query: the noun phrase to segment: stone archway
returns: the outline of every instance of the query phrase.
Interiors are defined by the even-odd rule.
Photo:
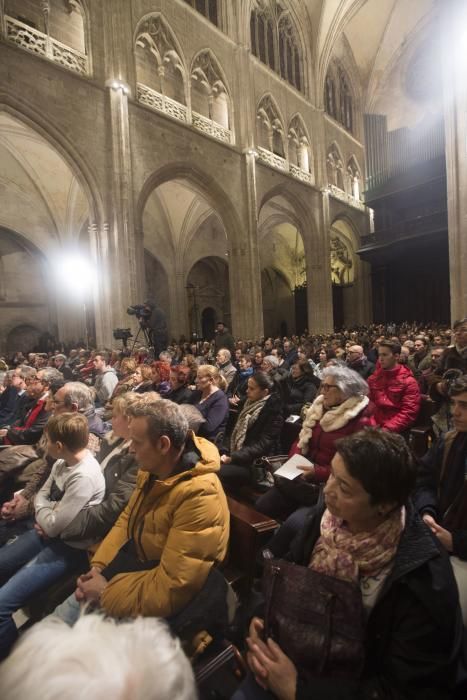
[[[369,265],[361,260],[357,254],[358,247],[358,237],[353,222],[343,215],[333,221],[330,231],[330,272],[333,288],[333,302],[334,324],[336,329],[369,323],[370,317],[370,290]]]
[[[37,304],[40,298],[48,310],[39,323],[46,330],[58,326],[58,340],[71,342],[84,337],[85,320],[82,300],[67,295],[67,291],[55,280],[53,272],[55,260],[59,260],[61,256],[79,253],[92,260],[87,232],[90,221],[97,211],[96,203],[90,193],[91,189],[77,164],[72,164],[70,156],[63,145],[55,145],[43,128],[36,130],[30,118],[17,113],[5,104],[0,110],[0,177],[4,185],[0,193],[1,224],[12,235],[16,235],[20,249],[25,246],[33,260],[35,255],[41,256],[41,267],[44,263],[48,265],[40,290],[31,290],[31,303]],[[15,282],[10,273],[10,282],[3,286],[4,304],[16,303]],[[9,314],[1,313],[0,318],[0,335],[5,332]],[[86,305],[92,319],[93,313],[92,289],[86,299]],[[9,252],[19,265],[19,249],[15,253]],[[20,269],[15,280],[21,279]],[[89,331],[94,336],[94,328]]]
[[[230,317],[229,271],[226,260],[216,256],[208,256],[198,260],[192,267],[188,273],[186,286],[188,307],[190,323],[190,335],[202,336],[209,340],[204,331],[207,323],[207,329],[211,334],[211,327],[212,315],[216,321],[223,320],[226,326],[230,328]],[[213,314],[209,311],[205,313],[206,309],[213,309]]]

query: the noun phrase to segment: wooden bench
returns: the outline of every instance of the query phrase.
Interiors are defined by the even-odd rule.
[[[278,525],[277,521],[257,511],[247,504],[238,501],[231,497],[227,498],[230,514],[230,533],[229,552],[227,561],[223,568],[223,572],[227,579],[234,587],[240,596],[248,595],[255,577],[257,557],[260,550],[271,537]]]

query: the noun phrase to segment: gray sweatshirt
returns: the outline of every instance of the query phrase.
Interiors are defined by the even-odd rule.
[[[35,509],[36,521],[49,537],[58,537],[81,510],[100,503],[103,499],[105,494],[105,480],[99,464],[88,450],[82,460],[74,466],[68,466],[64,460],[57,460],[54,464],[47,480],[35,497]],[[72,543],[75,547],[82,548],[85,543]]]

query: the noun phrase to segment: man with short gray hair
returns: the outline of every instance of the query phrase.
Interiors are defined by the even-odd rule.
[[[210,442],[193,434],[179,406],[167,400],[143,396],[140,401],[129,407],[131,448],[140,467],[136,487],[127,506],[93,557],[91,570],[79,578],[75,595],[77,601],[98,604],[108,615],[119,618],[146,616],[172,617],[188,605],[202,589],[212,568],[223,560],[227,551],[229,532],[229,512],[225,495],[218,477],[220,458],[217,448]],[[72,625],[79,614],[79,607],[69,599],[54,612]]]
[[[375,371],[375,365],[371,362],[370,362],[364,353],[363,347],[359,345],[351,345],[349,348],[346,360],[347,366],[355,371],[365,380]]]
[[[227,383],[227,387],[229,386],[236,375],[237,371],[231,361],[231,354],[229,350],[225,348],[221,348],[217,353],[216,357],[217,365],[219,369],[220,374],[224,377]]]

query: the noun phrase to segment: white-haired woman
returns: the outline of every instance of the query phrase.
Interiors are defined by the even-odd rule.
[[[373,411],[368,398],[368,385],[356,372],[344,366],[334,366],[323,369],[320,393],[307,411],[299,437],[290,450],[289,456],[301,454],[313,463],[312,467],[303,466],[303,476],[291,481],[284,479],[276,479],[276,485],[258,499],[256,506],[260,512],[283,519],[302,506],[311,507],[316,501],[316,490],[308,487],[308,483],[325,483],[329,477],[332,459],[335,453],[335,443],[338,438],[350,435],[366,427],[375,425],[372,415]]]

